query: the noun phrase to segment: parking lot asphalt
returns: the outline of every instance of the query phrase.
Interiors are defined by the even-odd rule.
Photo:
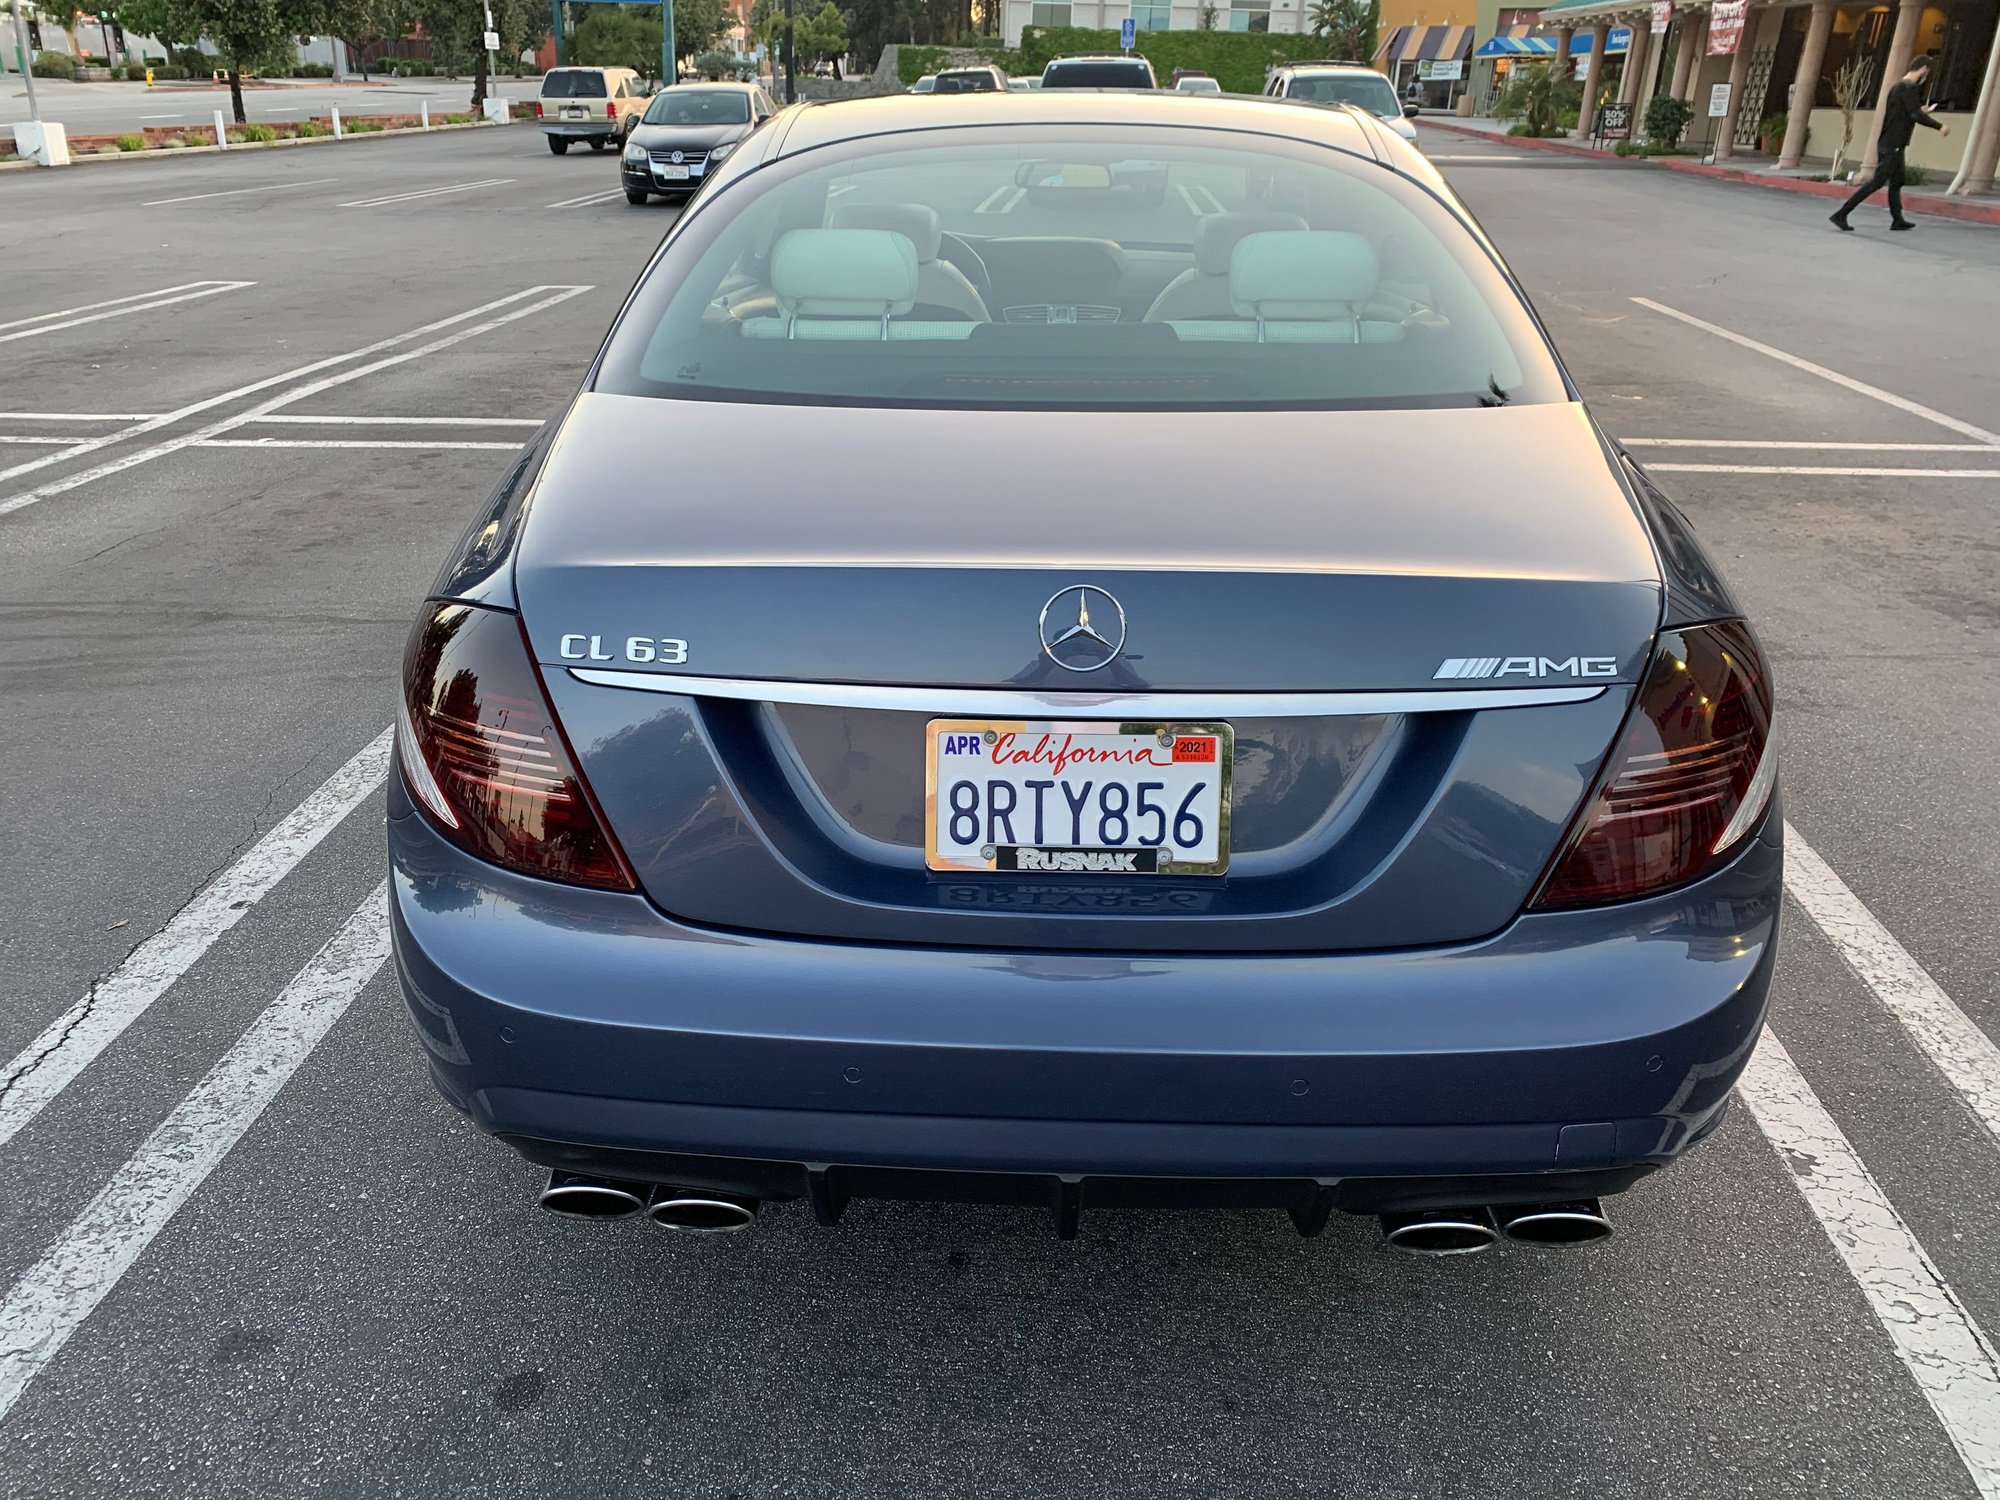
[[[540,1216],[534,1175],[435,1098],[370,933],[382,862],[382,743],[407,624],[440,559],[526,434],[565,400],[674,210],[626,205],[609,155],[551,156],[523,127],[0,179],[0,755],[8,766],[0,940],[0,1334],[0,1494],[11,1496],[1412,1496],[2000,1496],[2000,1253],[1990,1226],[2000,1171],[2000,797],[2000,354],[2000,234],[1972,225],[1836,236],[1809,201],[1434,136],[1425,142],[1519,273],[1593,408],[1687,509],[1756,618],[1777,670],[1793,897],[1768,1045],[1738,1107],[1711,1143],[1609,1205],[1619,1233],[1593,1249],[1419,1261],[1385,1251],[1362,1219],[1302,1241],[1279,1214],[1089,1214],[1075,1242],[1019,1210],[860,1203],[831,1231],[791,1206],[718,1243]],[[743,460],[758,481],[812,486],[813,457],[779,449]],[[1534,471],[1495,454],[1493,503],[1533,506]]]

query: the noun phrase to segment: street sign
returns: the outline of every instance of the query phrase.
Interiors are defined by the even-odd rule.
[[[1136,38],[1136,22],[1134,18],[1128,15],[1121,23],[1120,34],[1120,42],[1122,49],[1129,52],[1134,47]]]
[[[500,40],[497,31],[489,30],[484,33],[482,49],[490,52],[499,50]]]
[[[1711,119],[1721,119],[1728,116],[1732,90],[1729,83],[1722,82],[1712,85],[1706,116]]]

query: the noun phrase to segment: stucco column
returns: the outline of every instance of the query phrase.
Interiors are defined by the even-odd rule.
[[[1587,139],[1590,134],[1595,117],[1597,94],[1601,85],[1603,66],[1610,28],[1608,22],[1600,22],[1591,27],[1591,50],[1588,56],[1579,121],[1579,134]]]
[[[1796,168],[1800,164],[1807,142],[1811,114],[1831,32],[1834,12],[1833,0],[1813,0],[1808,28],[1791,87],[1791,102],[1787,128],[1778,163],[1780,169]]]
[[[1992,186],[1995,164],[1993,152],[2000,151],[2000,96],[2000,45],[2000,33],[1996,33],[1988,57],[1981,90],[1967,132],[1967,140],[1960,166],[1947,190],[1954,194],[1985,190]],[[1983,179],[1977,177],[1982,162],[1982,151],[1986,151]]]
[[[1676,96],[1694,104],[1704,66],[1710,23],[1710,14],[1704,10],[1695,20],[1688,34],[1685,50],[1687,54],[1687,68],[1682,87],[1676,90]]]
[[[1728,112],[1720,124],[1714,150],[1715,159],[1719,161],[1733,156],[1733,139],[1742,109],[1752,42],[1758,23],[1758,12],[1753,8],[1746,11],[1736,51],[1732,57],[1728,80],[1731,92]]]
[[[1981,139],[1968,143],[1967,149],[1970,154],[1970,168],[1963,191],[1982,192],[1994,188],[1996,172],[2000,172],[2000,96],[1993,100]],[[1996,36],[1995,47],[2000,50],[2000,36]]]
[[[1636,105],[1641,104],[1640,91],[1653,48],[1648,15],[1643,12],[1629,24],[1632,34],[1625,60],[1618,102]]]
[[[1924,0],[1900,0],[1890,46],[1878,90],[1878,103],[1869,132],[1869,145],[1861,170],[1864,177],[1874,171],[1878,161],[1880,132],[1884,119],[1889,91],[1909,69]]]
[[[1556,38],[1556,76],[1560,78],[1573,76],[1573,59],[1570,52],[1574,36],[1574,28],[1570,26],[1560,26]]]
[[[1679,20],[1677,27],[1678,33],[1672,72],[1668,91],[1671,97],[1679,99],[1686,97],[1699,20],[1693,13],[1689,13]]]

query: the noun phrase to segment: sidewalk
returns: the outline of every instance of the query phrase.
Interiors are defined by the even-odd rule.
[[[1572,139],[1535,138],[1508,135],[1510,122],[1483,117],[1462,118],[1425,113],[1415,122],[1420,126],[1516,148],[1590,157],[1622,166],[1653,167],[1776,190],[1842,200],[1852,191],[1852,185],[1811,179],[1824,176],[1824,166],[1810,165],[1781,173],[1771,157],[1741,150],[1721,163],[1708,163],[1697,157],[1618,157],[1611,149]],[[1905,211],[1976,223],[2000,225],[2000,193],[1958,197],[1946,195],[1943,181],[1903,189]]]

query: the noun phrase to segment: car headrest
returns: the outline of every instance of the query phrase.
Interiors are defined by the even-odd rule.
[[[1380,279],[1374,247],[1363,236],[1349,232],[1304,230],[1254,233],[1239,241],[1232,253],[1229,271],[1229,291],[1233,309],[1240,318],[1318,320],[1352,315],[1353,306],[1372,296]]]
[[[1194,231],[1193,250],[1197,270],[1203,275],[1222,276],[1229,274],[1232,253],[1239,242],[1250,234],[1275,231],[1302,231],[1306,229],[1306,221],[1292,214],[1270,212],[1217,214],[1201,218]]]
[[[780,239],[771,261],[772,288],[787,311],[797,317],[884,317],[910,312],[916,297],[918,262],[914,246],[907,236],[881,229],[796,229]]]
[[[941,244],[942,231],[939,214],[925,204],[880,204],[855,204],[836,209],[830,221],[833,228],[886,230],[904,235],[914,246],[920,264],[936,260]]]

